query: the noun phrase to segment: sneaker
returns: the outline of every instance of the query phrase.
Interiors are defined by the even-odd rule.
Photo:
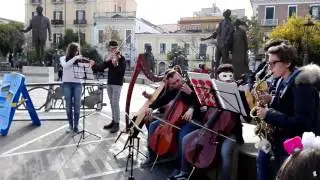
[[[175,169],[174,170],[169,176],[167,179],[167,180],[171,180],[173,178],[175,178],[173,177],[177,175],[181,172],[179,171],[181,170]]]
[[[114,123],[113,119],[111,122],[103,127],[103,129],[111,129],[113,127]]]
[[[110,133],[115,133],[119,131],[119,123],[114,123],[111,129],[110,128]]]
[[[180,173],[176,175],[168,178],[167,180],[187,180],[188,176],[188,173]]]
[[[151,168],[154,162],[155,161],[153,161],[148,158],[147,159],[139,165],[141,166],[139,167],[144,168]]]

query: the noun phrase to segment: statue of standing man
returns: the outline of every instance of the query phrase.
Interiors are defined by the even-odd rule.
[[[36,9],[37,15],[32,18],[28,27],[24,30],[21,31],[25,33],[28,32],[32,29],[32,41],[33,45],[36,49],[36,53],[37,59],[39,65],[44,65],[44,49],[46,44],[47,36],[47,30],[49,34],[49,41],[51,41],[51,30],[49,18],[43,15],[43,8],[40,6],[39,5]]]
[[[218,27],[214,33],[210,36],[206,38],[201,38],[201,42],[202,41],[210,39],[217,39],[217,46],[215,49],[215,57],[213,61],[212,62],[212,72],[212,76],[215,76],[215,72],[221,63],[223,64],[230,63],[231,65],[231,61],[229,57],[229,51],[231,51],[232,47],[232,40],[234,29],[234,27],[231,21],[231,10],[227,9],[223,14],[224,18],[221,22],[220,20]]]

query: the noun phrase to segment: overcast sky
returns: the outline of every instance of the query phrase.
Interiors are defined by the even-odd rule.
[[[215,1],[217,5],[221,10],[229,8],[229,9],[244,8],[246,9],[246,15],[251,17],[252,13],[250,2],[250,0],[136,0],[138,5],[137,10],[137,16],[144,18],[155,24],[162,24],[177,23],[180,17],[185,17],[192,16],[194,11],[198,11],[202,8],[207,7],[211,7]],[[16,20],[24,22],[25,10],[25,0],[0,0],[0,17],[10,19]]]

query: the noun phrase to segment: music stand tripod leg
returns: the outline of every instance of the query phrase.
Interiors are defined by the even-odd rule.
[[[116,143],[119,139],[123,133],[127,133],[125,131],[121,131],[117,137],[114,143]]]
[[[131,131],[130,130],[129,139],[128,137],[129,142],[128,149],[129,147],[129,152],[127,158],[126,167],[125,171],[129,171],[128,170],[129,161],[131,160],[130,167],[130,175],[128,179],[129,180],[134,180],[133,173],[133,166],[134,160],[133,162],[133,157],[134,151],[133,153],[134,147],[133,149],[134,145],[134,142]]]
[[[127,139],[125,144],[124,145],[123,149],[121,151],[114,155],[115,158],[126,149],[128,148],[128,144],[130,141],[130,135]]]

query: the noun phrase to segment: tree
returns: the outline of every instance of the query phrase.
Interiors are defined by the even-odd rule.
[[[20,52],[22,51],[22,47],[25,41],[24,34],[18,30],[24,29],[23,28],[23,25],[24,24],[20,23],[11,22],[7,24],[0,24],[0,49],[1,53],[5,56],[10,52],[15,53]]]
[[[279,38],[288,40],[293,46],[297,49],[299,57],[299,65],[302,65],[305,53],[307,52],[309,56],[308,62],[304,63],[314,62],[318,64],[320,63],[320,22],[316,23],[316,25],[311,28],[305,28],[304,25],[308,19],[310,17],[301,17],[293,16],[288,19],[287,23],[278,26],[273,30],[271,34],[271,38]]]
[[[261,46],[263,42],[264,32],[262,28],[256,18],[253,15],[250,20],[246,18],[243,19],[246,23],[247,24],[249,29],[248,30],[247,34],[248,38],[248,48],[256,54],[258,54],[259,49]]]
[[[58,48],[61,49],[66,49],[69,43],[70,44],[72,42],[79,42],[78,39],[78,32],[73,32],[73,30],[71,29],[66,29],[65,34],[63,38],[58,45]],[[84,35],[83,33],[80,33],[80,45],[82,46],[87,45],[87,41],[86,43]]]

